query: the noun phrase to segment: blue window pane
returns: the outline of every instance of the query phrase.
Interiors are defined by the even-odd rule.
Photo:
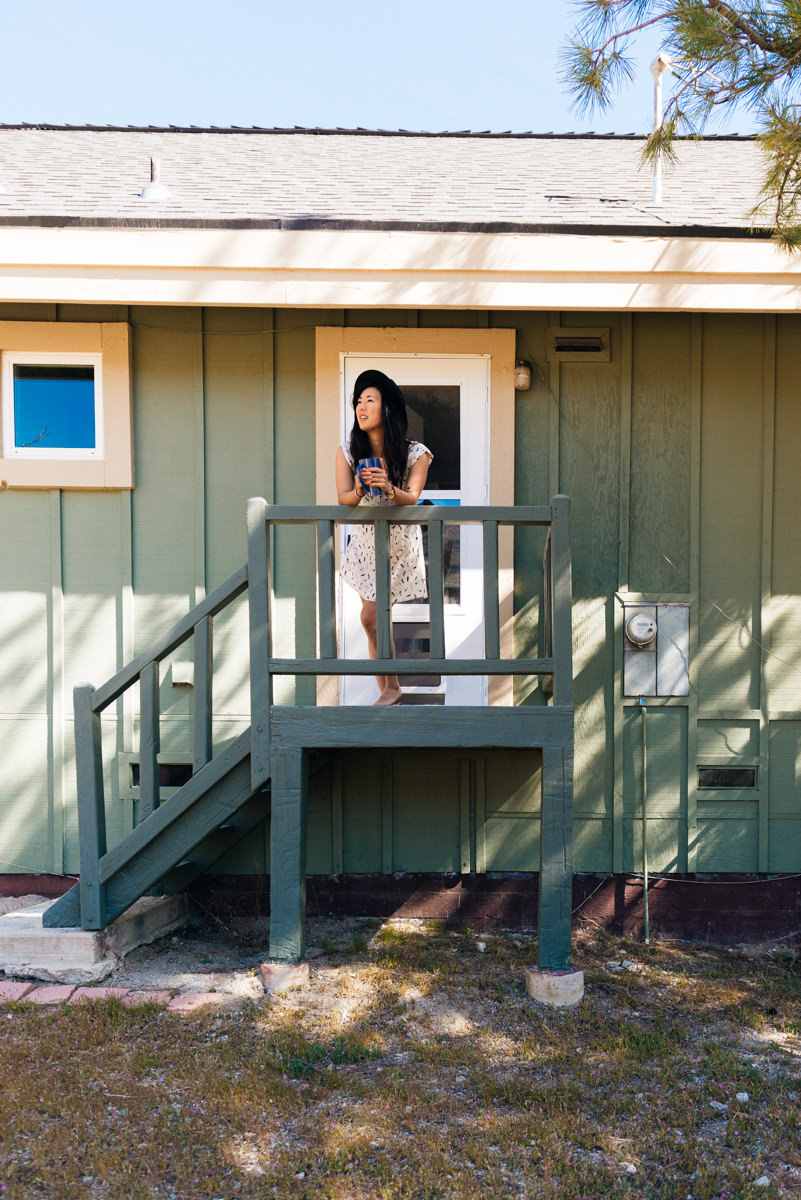
[[[14,417],[15,445],[17,449],[96,449],[94,378],[94,369],[90,366],[55,366],[14,364]]]

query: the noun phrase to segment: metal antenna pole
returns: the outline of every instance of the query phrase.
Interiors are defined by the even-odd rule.
[[[659,130],[664,120],[662,78],[665,72],[670,70],[671,62],[667,55],[659,53],[651,65],[651,71],[654,81],[653,106],[653,131]],[[652,180],[652,204],[661,205],[663,201],[662,155],[654,158]]]

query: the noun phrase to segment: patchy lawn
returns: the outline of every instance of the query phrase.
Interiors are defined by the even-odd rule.
[[[434,932],[387,927],[373,935],[366,925],[311,924],[324,953],[312,962],[312,988],[277,998],[184,1017],[153,1007],[128,1010],[115,1001],[46,1011],[23,1003],[0,1009],[0,1191],[1,1200],[232,1200],[239,1197],[410,1200],[503,1197],[719,1199],[801,1196],[801,980],[798,958],[789,950],[760,957],[671,944],[646,947],[585,931],[577,933],[577,963],[587,971],[587,998],[570,1014],[539,1010],[525,997],[520,969],[534,958],[533,943],[524,936]],[[624,959],[628,967],[613,971],[606,963]]]

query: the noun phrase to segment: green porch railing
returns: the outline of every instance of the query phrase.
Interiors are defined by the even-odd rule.
[[[178,867],[188,868],[182,879],[201,872],[265,816],[265,790],[272,777],[274,825],[276,782],[270,735],[275,716],[271,684],[275,675],[417,674],[460,675],[536,675],[550,677],[553,700],[545,709],[506,709],[510,717],[527,714],[527,732],[551,714],[551,751],[559,740],[562,766],[552,759],[553,792],[559,803],[548,805],[544,785],[542,873],[550,861],[564,908],[564,886],[569,877],[569,785],[572,766],[572,678],[571,577],[568,497],[556,496],[547,507],[273,507],[261,498],[247,502],[248,562],[162,636],[149,651],[133,660],[102,686],[78,685],[74,694],[81,883],[45,913],[45,924],[100,929]],[[502,526],[546,528],[544,657],[501,658],[497,533]],[[280,525],[310,525],[316,530],[317,657],[281,659],[273,654],[271,634],[271,528]],[[335,541],[337,526],[370,523],[375,527],[378,659],[340,659],[337,649],[335,589]],[[477,660],[446,656],[445,648],[443,527],[470,524],[482,527],[485,655]],[[249,604],[251,728],[213,756],[213,619],[247,591]],[[392,645],[389,536],[391,524],[415,524],[428,527],[430,655],[424,658],[397,658]],[[109,850],[107,842],[100,715],[134,686],[139,688],[140,729],[137,822],[131,833]],[[192,720],[193,776],[172,795],[162,800],[159,782],[160,717],[158,664],[191,638],[194,647],[195,679]],[[406,740],[412,739],[425,714],[405,710]],[[445,738],[458,710],[439,709],[435,719]],[[343,724],[348,724],[347,710],[313,710]],[[479,721],[461,721],[461,735]],[[506,717],[499,712],[497,726],[500,731]],[[518,728],[514,744],[526,739]],[[558,815],[546,820],[546,807]]]
[[[487,675],[535,675],[552,677],[553,702],[560,706],[572,706],[572,593],[568,497],[558,496],[547,506],[472,507],[454,508],[442,506],[298,507],[272,506],[259,497],[247,502],[251,670],[251,714],[263,741],[261,752],[251,757],[254,787],[263,782],[269,773],[269,712],[272,705],[272,676],[277,675],[371,675],[375,674],[464,676]],[[316,528],[318,638],[319,652],[316,658],[280,658],[272,656],[271,613],[270,528],[282,525],[308,525]],[[498,565],[498,531],[500,526],[548,528],[544,557],[546,657],[501,658]],[[338,658],[335,622],[335,539],[337,525],[371,524],[375,526],[377,659]],[[482,529],[485,656],[479,660],[445,656],[444,599],[443,526],[480,525]],[[430,655],[423,658],[398,658],[392,651],[389,528],[401,523],[428,527],[428,567],[430,630]]]

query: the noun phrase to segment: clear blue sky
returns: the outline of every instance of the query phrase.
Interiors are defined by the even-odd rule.
[[[559,53],[574,23],[574,6],[567,0],[408,0],[388,4],[386,0],[307,0],[303,3],[241,0],[138,0],[128,3],[93,0],[5,0],[0,11],[0,43],[3,47],[2,122],[351,126],[422,129],[471,129],[642,131],[650,125],[651,83],[648,64],[660,46],[652,35],[644,43],[637,78],[607,114],[580,117],[571,108],[570,98],[559,78]],[[751,127],[746,113],[718,128],[745,131]]]

